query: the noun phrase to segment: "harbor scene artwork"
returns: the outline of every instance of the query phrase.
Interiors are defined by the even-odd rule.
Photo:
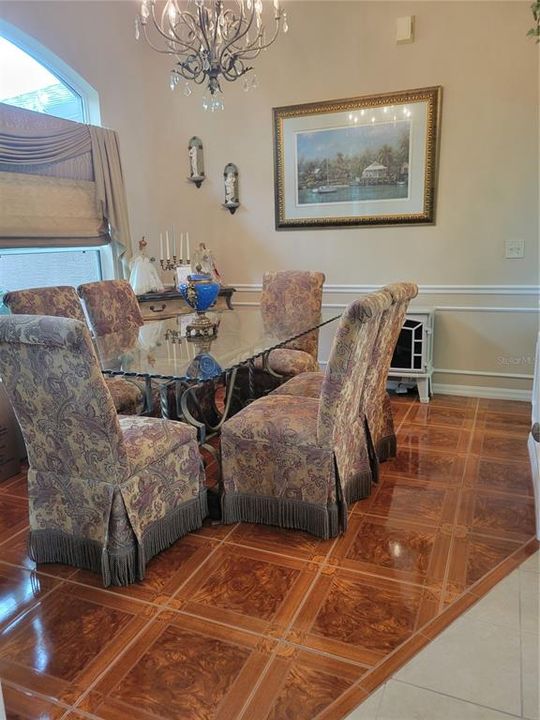
[[[277,230],[418,224],[434,222],[442,87],[435,86],[353,98],[321,101],[273,108],[274,136],[275,224]]]
[[[385,200],[408,198],[409,190],[409,161],[411,138],[411,122],[407,119],[384,123],[356,125],[296,133],[297,184],[297,205],[307,205]]]

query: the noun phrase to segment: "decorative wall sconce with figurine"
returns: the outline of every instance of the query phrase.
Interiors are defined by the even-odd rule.
[[[188,151],[190,163],[190,177],[187,179],[194,184],[198,189],[206,178],[204,168],[203,146],[202,142],[198,137],[194,136],[190,140],[188,144]]]
[[[232,163],[228,163],[224,169],[224,178],[225,200],[223,206],[230,211],[231,215],[235,213],[240,204],[238,192],[238,169],[236,165]]]

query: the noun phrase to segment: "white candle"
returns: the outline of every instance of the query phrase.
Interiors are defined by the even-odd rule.
[[[173,244],[173,258],[175,258],[177,257],[176,252],[176,242],[175,227],[173,224],[172,228]]]
[[[160,233],[160,259],[162,260],[164,259],[163,252],[163,240],[162,233]]]
[[[186,254],[188,262],[189,262],[190,258],[190,249],[189,236],[189,232],[186,232]]]
[[[180,237],[180,259],[183,260],[183,232],[181,232]]]
[[[171,259],[170,258],[170,251],[169,238],[169,234],[167,230],[166,233],[166,244],[167,260]]]
[[[173,339],[173,345],[172,343],[173,351],[173,359],[174,369],[176,368],[177,360],[176,347],[176,343]]]
[[[169,363],[171,358],[170,353],[170,341],[167,337],[166,345],[167,343],[167,359]]]

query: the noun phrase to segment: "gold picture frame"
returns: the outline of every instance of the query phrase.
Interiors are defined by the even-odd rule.
[[[435,220],[435,197],[442,90],[441,85],[398,92],[273,108],[274,150],[275,220],[277,230],[407,224],[433,224]]]

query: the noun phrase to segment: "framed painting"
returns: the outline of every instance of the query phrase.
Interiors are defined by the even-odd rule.
[[[434,222],[438,137],[442,88],[437,86],[426,88],[347,99],[274,108],[274,153],[276,229],[291,229],[377,225],[421,224]]]

